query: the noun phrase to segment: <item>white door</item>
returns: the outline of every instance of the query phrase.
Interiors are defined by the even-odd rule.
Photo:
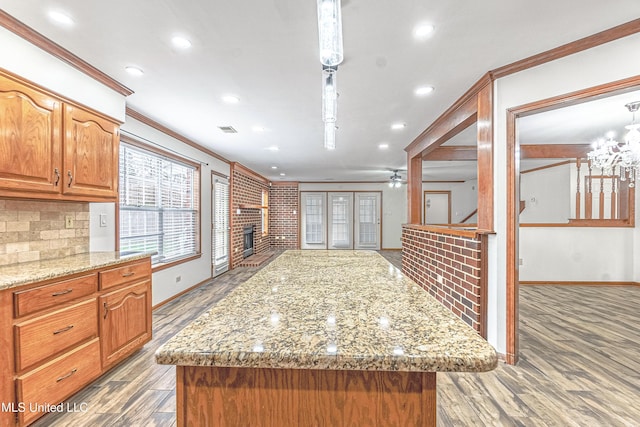
[[[214,277],[228,270],[229,262],[229,184],[227,179],[222,177],[213,176],[212,195],[212,274]]]
[[[327,228],[327,211],[326,206],[327,194],[323,192],[301,192],[301,249],[327,249],[327,242],[326,238]]]
[[[451,221],[450,206],[450,192],[434,192],[424,191],[424,224],[449,224]]]
[[[329,193],[328,226],[328,249],[353,249],[353,193]]]
[[[355,193],[355,249],[361,249],[380,250],[380,232],[381,210],[381,193]]]

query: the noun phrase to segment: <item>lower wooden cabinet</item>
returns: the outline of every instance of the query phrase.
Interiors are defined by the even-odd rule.
[[[27,424],[43,415],[47,404],[56,405],[96,378],[101,374],[100,363],[100,351],[99,340],[96,338],[59,357],[16,379],[17,401],[25,405],[24,412],[19,412],[18,423]]]
[[[152,337],[150,256],[106,268],[93,270],[0,291],[0,401],[4,408],[0,413],[0,427],[28,425],[43,415],[47,410],[59,404],[150,341]]]
[[[102,354],[102,365],[106,368],[118,362],[136,350],[143,344],[149,341],[152,335],[151,313],[148,309],[151,302],[151,284],[148,280],[110,292],[98,298],[101,312],[100,319],[100,335]]]

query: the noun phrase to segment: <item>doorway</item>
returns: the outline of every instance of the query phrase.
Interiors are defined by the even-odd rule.
[[[301,192],[300,204],[301,214],[300,232],[302,249],[348,249],[379,250],[381,246],[381,192],[355,192]]]
[[[423,224],[451,224],[451,191],[445,190],[437,191],[439,190],[424,190],[423,195],[424,208],[423,211]]]
[[[229,219],[229,182],[227,177],[220,176],[213,174],[212,179],[213,183],[212,188],[212,223],[211,227],[212,233],[212,277],[215,277],[227,271],[229,267],[229,236],[230,232]]]

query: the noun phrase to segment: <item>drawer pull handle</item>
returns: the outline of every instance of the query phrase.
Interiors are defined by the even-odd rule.
[[[56,335],[67,331],[73,328],[74,326],[75,325],[70,325],[55,331],[54,330],[53,334]]]
[[[63,295],[71,293],[74,290],[72,289],[65,289],[65,290],[53,293],[51,296],[54,297]]]
[[[68,183],[68,187],[70,188],[72,184],[73,180],[72,172],[69,170],[67,174],[69,179]]]
[[[106,319],[108,315],[108,306],[106,302],[104,302],[104,314],[103,318]]]
[[[128,273],[122,273],[122,277],[130,277],[134,275],[136,273],[134,272],[130,272]]]
[[[70,377],[77,372],[77,368],[74,368],[68,373],[58,378],[57,378],[56,382],[59,382],[64,380]]]
[[[56,169],[55,167],[54,171],[55,177],[56,175],[56,179],[53,185],[57,187],[60,180],[60,173],[57,167]]]

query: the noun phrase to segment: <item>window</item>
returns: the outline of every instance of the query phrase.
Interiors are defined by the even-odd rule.
[[[120,212],[119,247],[121,252],[157,252],[152,258],[152,264],[168,263],[197,254],[199,250],[199,169],[198,165],[171,157],[155,150],[151,151],[136,145],[122,143],[120,147],[119,171]]]
[[[313,244],[317,244],[324,243],[323,234],[323,196],[319,194],[310,194],[306,197],[305,208],[306,234],[305,239],[306,243]]]

